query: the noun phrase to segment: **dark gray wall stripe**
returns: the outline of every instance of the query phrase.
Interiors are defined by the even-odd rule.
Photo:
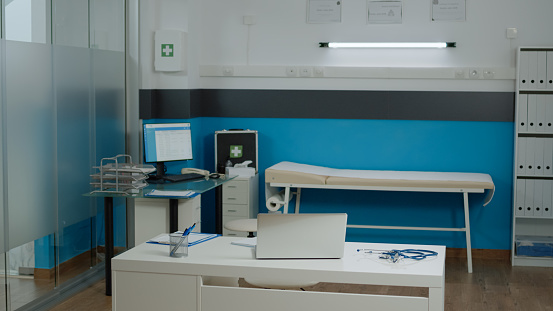
[[[194,91],[186,89],[156,89],[152,90],[139,90],[139,119],[186,119],[191,118],[191,95]]]
[[[140,115],[141,119],[158,118],[228,117],[267,118],[312,118],[335,119],[376,119],[421,120],[478,121],[514,122],[514,92],[443,92],[421,91],[354,91],[332,90],[252,90],[202,89],[198,90],[141,90],[140,103]],[[189,100],[185,104],[182,98]]]

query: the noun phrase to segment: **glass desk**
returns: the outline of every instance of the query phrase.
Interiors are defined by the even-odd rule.
[[[105,250],[106,248],[105,262],[106,295],[111,296],[112,288],[111,283],[111,260],[114,256],[113,216],[113,197],[120,197],[133,199],[138,198],[161,199],[169,199],[169,227],[171,232],[177,231],[178,223],[178,199],[187,199],[188,197],[171,197],[163,196],[164,197],[144,196],[152,190],[176,191],[191,190],[199,194],[202,194],[212,189],[216,189],[216,211],[215,215],[216,233],[221,235],[222,231],[222,191],[219,186],[235,178],[236,176],[227,177],[223,175],[219,178],[208,178],[172,183],[151,184],[135,193],[130,194],[113,192],[92,192],[84,194],[84,196],[104,198],[105,236]]]

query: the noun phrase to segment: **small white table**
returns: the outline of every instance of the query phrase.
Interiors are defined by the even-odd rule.
[[[341,310],[345,308],[352,310],[360,309],[389,310],[444,310],[445,260],[445,246],[360,243],[346,243],[343,259],[289,260],[256,260],[252,248],[234,245],[230,242],[241,238],[220,237],[189,248],[188,258],[169,258],[167,245],[141,244],[112,259],[113,283],[113,310],[142,310],[251,311],[266,310],[270,311],[295,310]],[[279,290],[209,285],[210,276],[234,278],[262,277],[275,280],[306,281],[417,287],[429,288],[429,297],[413,297],[305,291]],[[410,248],[438,251],[438,256],[419,261],[409,260],[394,264],[378,258],[376,254],[364,254],[356,249],[373,249],[384,250]]]

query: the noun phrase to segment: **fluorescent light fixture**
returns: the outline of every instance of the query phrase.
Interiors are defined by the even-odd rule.
[[[319,42],[319,47],[326,48],[447,48],[456,47],[456,42]]]

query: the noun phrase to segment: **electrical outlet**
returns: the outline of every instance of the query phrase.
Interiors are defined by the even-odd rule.
[[[490,69],[484,69],[483,72],[483,77],[486,79],[493,79],[495,74],[495,72]]]
[[[243,16],[243,24],[246,25],[252,25],[256,24],[256,16],[254,15],[247,15]]]
[[[289,77],[296,77],[297,75],[297,69],[296,67],[288,66],[290,67],[286,67],[286,75]]]
[[[464,79],[466,78],[465,71],[466,70],[460,69],[455,71],[455,79]]]
[[[472,79],[479,79],[481,74],[479,69],[475,68],[470,68],[469,71],[469,78]]]
[[[517,28],[507,28],[506,33],[506,37],[509,39],[516,39],[518,35],[518,32]]]
[[[230,66],[224,66],[223,69],[223,75],[226,76],[233,76],[234,74],[234,68]]]
[[[318,77],[324,77],[324,67],[314,67],[313,70],[313,76]]]
[[[311,67],[300,67],[299,70],[299,75],[302,77],[310,77],[312,75],[312,71]]]

